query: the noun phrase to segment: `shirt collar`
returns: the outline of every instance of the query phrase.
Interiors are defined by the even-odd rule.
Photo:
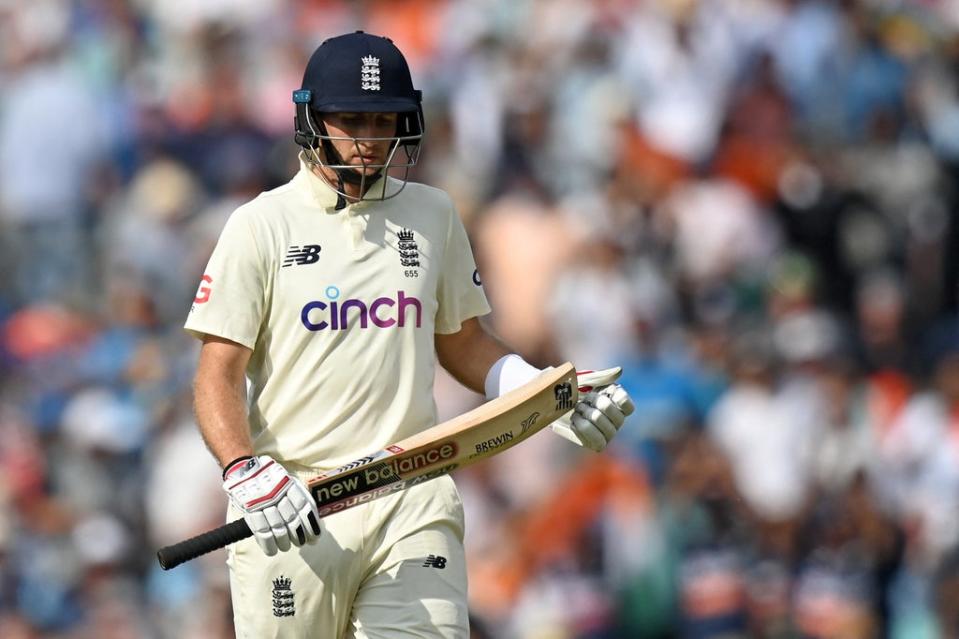
[[[299,152],[300,170],[295,178],[305,187],[310,194],[313,201],[329,213],[337,213],[336,205],[340,195],[322,178],[314,173],[309,162],[305,159],[305,151]],[[381,175],[367,188],[367,193],[377,193],[382,187],[383,176]],[[362,200],[358,202],[347,201],[348,207],[355,208],[361,208],[374,200]]]

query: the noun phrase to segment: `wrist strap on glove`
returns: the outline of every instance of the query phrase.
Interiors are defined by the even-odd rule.
[[[237,458],[226,464],[222,472],[222,479],[226,481],[226,477],[243,465],[249,462],[253,457],[249,455],[245,455]]]

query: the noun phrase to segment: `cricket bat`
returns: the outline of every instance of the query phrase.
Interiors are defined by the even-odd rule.
[[[470,411],[308,481],[308,487],[318,506],[320,516],[325,517],[452,472],[503,451],[528,438],[573,408],[578,398],[577,374],[573,364],[566,363],[545,371],[527,384]],[[167,570],[187,561],[253,535],[245,520],[241,519],[159,550],[157,556],[161,567]]]

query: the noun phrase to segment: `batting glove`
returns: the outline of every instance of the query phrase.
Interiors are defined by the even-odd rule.
[[[623,424],[626,417],[634,411],[634,403],[621,385],[613,383],[619,378],[622,371],[621,366],[599,371],[578,371],[577,376],[580,394],[579,399],[573,410],[551,424],[553,431],[572,442],[598,452],[602,451],[612,439]]]
[[[243,512],[246,521],[260,547],[267,556],[274,556],[278,550],[287,552],[293,544],[298,547],[316,540],[321,532],[316,504],[303,482],[289,474],[284,467],[267,455],[256,457],[245,457],[235,460],[225,469],[223,486],[234,506]]]

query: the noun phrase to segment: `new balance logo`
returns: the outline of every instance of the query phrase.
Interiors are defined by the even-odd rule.
[[[438,569],[445,569],[447,561],[448,560],[444,557],[430,554],[425,560],[421,567],[430,567]]]
[[[295,602],[291,579],[282,575],[273,581],[272,599],[273,615],[276,617],[291,617],[295,615]]]
[[[294,265],[306,265],[318,262],[321,249],[321,245],[303,245],[302,247],[297,245],[293,245],[289,247],[285,258],[282,267],[286,267]]]

